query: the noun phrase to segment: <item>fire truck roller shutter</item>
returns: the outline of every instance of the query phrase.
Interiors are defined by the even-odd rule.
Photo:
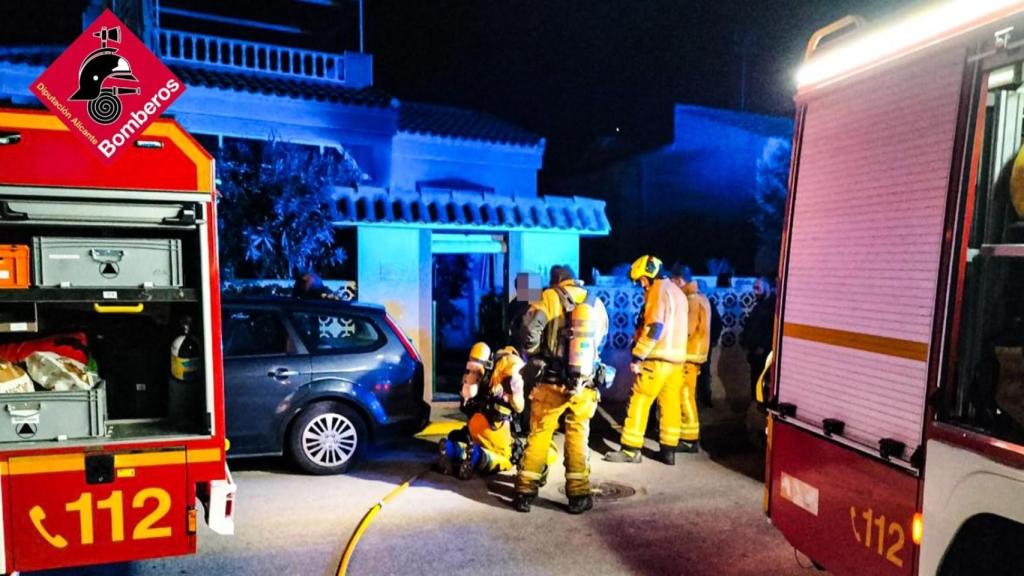
[[[882,438],[892,438],[907,445],[906,459],[921,441],[930,342],[944,221],[965,56],[959,47],[938,52],[932,51],[805,95],[800,104],[806,105],[793,211],[786,281],[778,401],[797,405],[797,418],[820,429],[822,419],[833,418],[846,422],[844,436],[874,448]]]

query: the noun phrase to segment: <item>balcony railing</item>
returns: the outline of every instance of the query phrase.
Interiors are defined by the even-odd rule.
[[[247,41],[165,29],[160,31],[159,40],[160,53],[164,62],[194,64],[278,75],[299,79],[324,81],[342,84],[346,84],[345,65],[345,56]]]

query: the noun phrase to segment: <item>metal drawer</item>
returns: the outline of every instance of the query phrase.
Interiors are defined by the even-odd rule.
[[[151,287],[179,287],[183,286],[181,254],[181,242],[177,239],[153,239],[34,237],[33,242],[33,273],[35,285],[41,287],[91,287],[108,288]]]
[[[99,437],[105,435],[105,415],[106,411],[105,392],[101,387],[92,390],[80,391],[46,391],[0,395],[0,442],[42,441]]]

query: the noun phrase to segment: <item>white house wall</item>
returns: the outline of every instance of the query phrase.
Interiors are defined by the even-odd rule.
[[[483,142],[455,140],[448,138],[399,133],[394,136],[392,147],[392,178],[391,185],[393,189],[416,190],[418,183],[435,180],[452,179],[466,180],[482,186],[493,188],[496,193],[510,196],[533,197],[537,195],[537,173],[542,167],[543,148],[505,145]]]
[[[363,302],[383,305],[410,338],[423,358],[426,378],[425,399],[430,401],[432,392],[432,324],[430,230],[378,227],[364,225],[357,228],[358,298]]]
[[[509,263],[510,275],[514,278],[517,273],[524,272],[540,274],[543,285],[547,284],[551,266],[569,264],[579,274],[579,265],[580,237],[575,234],[535,232],[517,232],[510,234],[509,245]],[[514,294],[514,284],[510,282],[510,294]]]

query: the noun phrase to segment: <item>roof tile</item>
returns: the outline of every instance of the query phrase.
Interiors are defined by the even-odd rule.
[[[587,235],[606,235],[611,231],[603,201],[580,197],[556,197],[516,198],[483,193],[395,192],[377,188],[338,188],[338,224],[388,224],[499,230],[520,229],[571,231]]]
[[[532,147],[543,146],[545,139],[507,121],[485,112],[445,106],[413,102],[401,102],[399,109],[399,132],[446,137],[457,139]]]

